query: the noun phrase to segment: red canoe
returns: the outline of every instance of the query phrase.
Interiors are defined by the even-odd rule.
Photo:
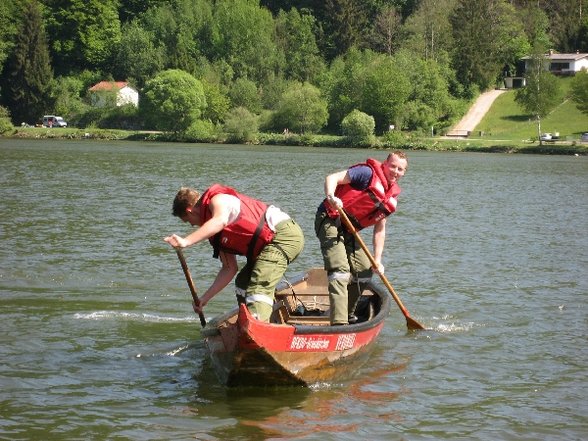
[[[202,331],[214,367],[221,382],[229,386],[274,385],[309,385],[321,382],[339,381],[352,377],[366,360],[382,328],[391,308],[391,297],[372,284],[362,294],[356,309],[357,323],[344,326],[329,326],[329,303],[326,273],[321,269],[312,269],[296,282],[277,288],[274,312],[269,323],[261,322],[252,317],[247,308],[243,305],[211,320]]]

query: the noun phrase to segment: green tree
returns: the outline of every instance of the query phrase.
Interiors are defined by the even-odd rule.
[[[410,84],[410,92],[408,98],[402,106],[401,117],[402,127],[411,130],[428,130],[432,127],[441,128],[449,124],[458,113],[460,108],[460,101],[450,94],[450,73],[448,73],[442,57],[440,62],[418,58],[408,51],[402,50],[397,53],[394,58],[396,64],[406,75]]]
[[[511,72],[515,72],[517,65],[523,57],[530,53],[531,49],[534,45],[528,38],[525,27],[528,17],[521,15],[511,4],[504,4],[502,10],[501,26],[497,27],[496,34],[498,49],[497,54],[499,63],[502,64],[502,71],[498,72],[497,77],[497,84],[502,84],[505,73],[505,68]]]
[[[228,94],[231,101],[232,107],[246,107],[251,113],[259,114],[262,109],[261,99],[256,83],[250,80],[245,78],[238,78],[232,83]]]
[[[259,84],[263,83],[275,71],[278,64],[277,49],[275,41],[275,28],[273,18],[268,10],[260,7],[257,0],[219,0],[214,3],[213,20],[211,31],[211,43],[207,56],[213,61],[223,59],[232,67],[236,77],[247,78]]]
[[[313,82],[325,70],[325,64],[321,57],[314,33],[314,29],[316,25],[314,17],[307,13],[299,13],[297,9],[292,9],[287,12],[281,10],[276,20],[276,32],[278,45],[284,55],[284,65],[283,72],[284,76],[292,80]]]
[[[422,0],[414,13],[406,19],[402,31],[403,40],[401,46],[413,52],[420,58],[427,60],[432,60],[439,61],[443,53],[451,52],[454,47],[452,24],[450,22],[450,16],[457,3],[457,0]]]
[[[328,109],[330,118],[329,123],[329,127],[333,130],[337,130],[343,118],[354,109],[360,109],[365,111],[362,107],[365,76],[365,66],[369,65],[378,56],[373,52],[368,50],[363,51],[353,48],[342,56],[338,57],[332,62],[328,72],[321,83],[321,89],[328,102]]]
[[[207,106],[202,115],[203,119],[209,120],[215,124],[223,122],[231,106],[230,99],[222,91],[218,83],[212,83],[204,79],[202,80]]]
[[[116,49],[120,43],[121,35],[120,23],[118,15],[118,0],[46,0],[48,14],[47,27],[50,38],[55,71],[60,74],[65,74],[86,69],[107,69],[111,63]]]
[[[578,50],[584,52],[588,51],[587,41],[583,41],[584,33],[588,24],[587,14],[588,8],[588,0],[545,0],[541,2],[550,23],[548,28],[555,48],[562,52],[572,53]]]
[[[371,33],[369,36],[371,49],[372,48],[377,51],[392,55],[400,44],[400,38],[402,26],[402,18],[400,13],[394,6],[389,6],[381,10],[376,19]]]
[[[18,27],[18,21],[14,19],[20,15],[21,1],[8,2],[4,1],[0,3],[0,72],[2,72],[3,66],[9,55],[12,51],[14,44],[15,36],[17,35]]]
[[[81,76],[69,76],[67,77],[58,77],[55,79],[51,89],[54,102],[54,110],[56,114],[64,116],[70,124],[75,123],[80,117],[84,113],[88,110],[88,106],[82,98],[86,92],[85,88],[86,84]]]
[[[293,83],[283,94],[274,116],[275,126],[287,128],[291,131],[303,133],[314,133],[319,131],[327,123],[328,117],[327,102],[322,98],[320,90],[316,87],[308,83]]]
[[[552,44],[548,34],[549,24],[547,14],[534,3],[529,3],[520,8],[517,12],[519,19],[523,25],[524,32],[530,45],[530,47],[526,55],[531,52],[532,48],[536,48],[538,50],[546,51]]]
[[[200,63],[196,77],[213,84],[217,84],[222,90],[222,92],[226,94],[235,76],[232,67],[224,60],[220,59],[210,63],[207,59],[203,59]]]
[[[571,89],[571,96],[572,100],[576,103],[577,108],[583,113],[588,114],[588,72],[585,68],[582,71],[577,73],[572,80]]]
[[[363,76],[364,80],[362,91],[362,100],[359,109],[373,116],[376,122],[376,130],[384,132],[392,122],[399,126],[402,119],[402,107],[409,96],[410,92],[410,85],[407,74],[400,68],[393,58],[382,54],[377,57],[373,62],[366,66]]]
[[[365,30],[370,28],[367,4],[364,2],[360,2],[353,0],[324,0],[323,25],[326,35],[323,44],[328,60],[345,53],[353,47],[364,47],[364,34]]]
[[[525,75],[526,81],[526,86],[522,88],[517,89],[515,96],[515,101],[527,112],[535,118],[537,126],[537,134],[540,144],[542,144],[541,135],[541,119],[549,113],[561,100],[561,90],[557,78],[552,74],[546,70],[546,57],[539,53],[535,53],[528,61]]]
[[[231,109],[227,115],[224,127],[225,132],[229,134],[229,139],[231,142],[242,143],[253,142],[258,131],[258,117],[252,113],[247,109],[243,107],[236,107],[238,108]]]
[[[142,112],[155,129],[177,133],[185,131],[195,121],[200,117],[207,104],[202,84],[201,82],[188,73],[180,70],[167,70],[160,73],[146,83],[143,97],[140,103]]]
[[[116,67],[114,77],[123,80],[131,79],[136,83],[137,87],[142,88],[147,80],[152,77],[163,68],[164,58],[164,47],[155,45],[152,39],[152,35],[136,20],[123,25],[121,41],[116,56]]]
[[[216,142],[218,139],[218,127],[209,120],[197,120],[190,125],[183,134],[183,140],[190,142]]]
[[[126,23],[132,21],[137,18],[151,8],[157,6],[162,0],[122,0],[120,5],[119,12],[120,18],[122,23]]]
[[[5,93],[5,100],[16,124],[23,122],[31,123],[39,120],[44,112],[49,111],[51,106],[50,87],[53,76],[45,31],[42,22],[40,7],[36,0],[32,0],[25,3],[22,18],[13,53],[8,62],[6,80],[7,89]]]
[[[514,40],[523,43],[524,39],[519,38],[522,34],[522,28],[515,20],[515,12],[512,6],[504,0],[459,0],[450,18],[453,29],[453,36],[455,40],[455,49],[453,55],[453,64],[460,82],[474,93],[476,89],[485,90],[495,84],[497,79],[502,73],[505,63],[509,61],[509,56],[516,55],[520,52],[510,46]]]
[[[140,17],[140,27],[144,29],[149,39],[155,47],[155,49],[163,55],[163,64],[164,68],[175,68],[171,62],[170,52],[175,51],[175,47],[179,25],[178,22],[179,16],[174,10],[172,4],[166,2],[158,6],[148,10]]]
[[[175,0],[169,3],[163,2],[158,8],[148,11],[150,18],[149,23],[155,32],[156,39],[165,47],[165,67],[184,70],[196,76],[203,53],[203,46],[209,46],[212,21],[212,2],[208,0]]]
[[[283,93],[293,81],[287,81],[284,77],[277,75],[273,75],[265,82],[260,86],[260,90],[262,98],[262,105],[264,109],[275,110],[280,99]]]

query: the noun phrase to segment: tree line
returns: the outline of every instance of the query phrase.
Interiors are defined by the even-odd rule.
[[[588,52],[588,0],[326,0],[318,2],[307,0],[18,0],[0,3],[0,116],[10,116],[14,125],[36,123],[44,113],[62,114],[75,126],[152,129],[191,134],[196,139],[214,138],[220,129],[245,139],[251,131],[293,131],[301,133],[349,133],[371,126],[376,133],[384,133],[391,127],[420,132],[443,131],[460,116],[473,97],[485,90],[501,84],[505,72],[514,72],[521,57],[553,50],[561,52]],[[88,101],[88,88],[100,80],[127,81],[142,94],[138,110],[131,106],[95,108]]]

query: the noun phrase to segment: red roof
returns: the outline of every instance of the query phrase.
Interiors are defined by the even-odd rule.
[[[114,89],[118,89],[119,90],[127,86],[129,82],[125,82],[119,81],[120,82],[106,81],[101,81],[93,86],[88,90],[93,91],[110,91]]]

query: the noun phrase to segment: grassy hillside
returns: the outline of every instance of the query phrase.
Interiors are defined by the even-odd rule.
[[[530,116],[524,114],[524,112],[514,100],[515,90],[510,90],[497,98],[490,110],[473,132],[472,136],[477,137],[480,131],[484,132],[483,138],[497,140],[511,141],[515,144],[522,142],[537,141],[536,121],[532,120]],[[569,141],[578,140],[582,132],[588,132],[588,115],[581,113],[576,107],[575,103],[568,98],[571,78],[567,77],[559,79],[565,98],[552,112],[541,121],[541,132],[559,132],[561,139]]]

